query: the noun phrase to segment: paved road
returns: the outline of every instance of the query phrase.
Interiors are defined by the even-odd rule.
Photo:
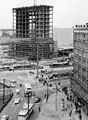
[[[14,93],[14,95],[12,99],[8,104],[3,110],[0,115],[0,119],[2,116],[2,115],[6,114],[11,116],[11,120],[17,120],[18,114],[19,112],[22,108],[25,101],[27,101],[27,99],[28,98],[24,97],[23,90],[24,88],[23,87],[21,88],[19,84],[22,83],[29,82],[33,84],[34,82],[34,85],[36,81],[33,79],[35,77],[31,75],[31,77],[28,73],[28,71],[19,71],[13,72],[7,71],[3,73],[0,73],[1,77],[3,78],[4,77],[7,81],[5,82],[7,82],[12,79],[15,79],[17,81],[16,86],[15,88],[12,88],[12,90]],[[47,90],[46,91],[46,86],[42,87],[40,87],[40,83],[38,88],[38,86],[33,89],[35,91],[35,95],[38,96],[42,97],[43,100],[45,94]],[[18,96],[21,100],[20,104],[15,105],[14,102],[15,98],[18,98]],[[21,92],[20,95],[16,95],[16,89],[19,88]],[[50,95],[52,92],[50,89],[49,91]],[[35,114],[36,113],[32,114],[35,115]],[[8,81],[7,79],[8,77]]]
[[[21,89],[19,84],[23,82],[22,80],[21,82],[21,78],[19,80],[19,77],[25,77],[24,78],[24,82],[28,82],[26,81],[28,80],[25,81],[25,78],[29,77],[27,75],[28,73],[24,71],[13,72],[11,71],[3,71],[5,72],[0,72],[0,74],[1,78],[5,78],[6,79],[6,83],[9,84],[10,84],[10,81],[8,81],[13,79],[14,80],[15,79],[17,81],[16,86],[15,88],[11,88],[14,93],[14,95],[12,99],[9,103],[3,110],[0,115],[0,119],[2,116],[2,115],[7,114],[11,116],[12,120],[17,120],[17,117],[18,113],[22,107],[24,102],[28,99],[26,98],[25,98],[23,93],[23,89],[22,87]],[[21,100],[20,104],[16,105],[14,103],[15,98],[18,98],[18,96]],[[19,88],[21,92],[20,95],[16,95],[16,89]]]
[[[6,79],[6,83],[9,84],[11,83],[9,81],[13,79],[13,80],[15,79],[17,81],[16,86],[15,88],[12,88],[12,90],[14,93],[14,95],[12,99],[9,103],[4,109],[0,115],[0,119],[2,115],[6,114],[10,115],[12,120],[17,120],[17,117],[19,112],[22,108],[25,101],[27,101],[27,97],[26,99],[23,94],[23,88],[24,90],[23,86],[21,89],[19,85],[21,82],[22,84],[26,83],[30,83],[34,86],[35,83],[36,85],[36,81],[35,79],[36,75],[36,70],[34,70],[34,72],[35,74],[31,75],[33,74],[29,74],[29,70],[18,70],[14,71],[6,71],[0,72],[0,78],[3,79],[5,78]],[[36,86],[39,86],[39,87],[35,87],[33,90],[35,91],[35,95],[38,96],[42,97],[43,100],[45,94],[47,91],[47,87],[45,86],[41,87],[43,86],[40,87],[40,85],[40,84]],[[39,113],[36,109],[33,114],[29,117],[31,117],[31,120],[36,120],[36,116],[37,118]],[[21,101],[20,104],[15,105],[14,102],[15,98],[18,98],[16,97],[20,97]],[[17,88],[20,88],[21,92],[20,95],[16,95],[16,92],[15,92]],[[52,92],[52,90],[50,89],[48,89],[49,94],[53,93]]]

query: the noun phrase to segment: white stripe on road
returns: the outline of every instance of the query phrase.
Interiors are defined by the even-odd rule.
[[[22,96],[21,101],[23,100],[24,96]]]
[[[14,102],[11,106],[12,108],[14,106]]]

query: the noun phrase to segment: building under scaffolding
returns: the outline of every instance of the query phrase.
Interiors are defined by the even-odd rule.
[[[30,59],[36,59],[37,51],[37,46],[38,44],[38,48],[39,58],[48,58],[52,57],[53,53],[53,21],[53,6],[41,5],[36,5],[38,6],[23,7],[17,8],[13,8],[13,32],[18,40],[18,41],[12,43],[13,55],[17,56],[18,57],[28,57]]]

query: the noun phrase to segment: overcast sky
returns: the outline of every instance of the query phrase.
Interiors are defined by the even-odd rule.
[[[86,24],[84,23],[88,22],[88,0],[37,0],[37,4],[40,5],[40,4],[49,5],[53,5],[54,7],[54,25],[55,27],[64,28],[70,28],[74,26],[72,25],[81,24]],[[30,6],[34,4],[34,0],[0,0],[1,1],[0,4],[0,29],[3,28],[12,28],[12,8],[22,6],[20,7],[25,6]]]

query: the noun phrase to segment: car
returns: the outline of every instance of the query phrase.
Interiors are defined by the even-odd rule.
[[[41,100],[41,98],[40,97],[36,97],[34,101],[35,103],[39,103]]]
[[[10,116],[8,115],[3,115],[1,118],[1,120],[9,120]]]
[[[16,98],[14,102],[14,104],[19,104],[21,100],[20,98]]]
[[[52,84],[47,85],[50,87],[52,87]]]
[[[16,80],[10,80],[11,83],[16,83]]]
[[[45,70],[43,69],[42,68],[41,73],[45,73]]]
[[[16,94],[20,94],[20,90],[18,89],[16,89]]]
[[[45,74],[49,74],[52,73],[52,70],[47,70],[49,69],[45,70]]]
[[[29,73],[32,74],[34,74],[34,71],[30,71]]]
[[[17,87],[16,86],[15,83],[11,83],[10,87],[11,86],[13,88]]]
[[[61,109],[63,112],[66,108],[65,109],[65,104],[63,103],[61,103]]]

